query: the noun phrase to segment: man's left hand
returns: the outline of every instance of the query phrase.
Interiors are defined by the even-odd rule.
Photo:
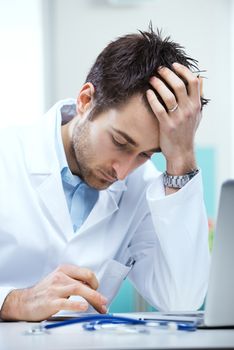
[[[160,68],[158,72],[162,79],[154,76],[150,79],[150,83],[161,97],[166,107],[159,101],[153,90],[147,90],[147,97],[150,105],[159,123],[159,127],[160,147],[166,159],[167,165],[167,172],[172,175],[181,175],[196,168],[196,163],[194,151],[194,143],[195,133],[201,119],[201,87],[202,79],[196,76],[186,67],[178,63],[174,63],[173,68],[175,72],[165,67]]]

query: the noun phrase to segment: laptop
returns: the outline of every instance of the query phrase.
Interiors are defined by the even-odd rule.
[[[211,265],[208,289],[205,306],[204,317],[204,325],[208,327],[223,327],[234,326],[234,180],[229,180],[224,182],[221,189],[218,212],[211,259]]]

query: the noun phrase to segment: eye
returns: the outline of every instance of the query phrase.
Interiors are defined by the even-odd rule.
[[[143,152],[139,154],[139,156],[146,159],[150,159],[152,156],[152,154],[148,154],[148,153]]]
[[[115,145],[120,148],[126,147],[127,145],[127,143],[125,142],[120,142],[120,140],[116,139],[113,135],[112,137],[112,141],[114,144]]]

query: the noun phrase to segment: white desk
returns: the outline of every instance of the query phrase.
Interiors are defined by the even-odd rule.
[[[19,322],[9,323],[0,322],[0,350],[14,350],[18,349],[29,350],[71,350],[80,349],[84,350],[93,349],[97,350],[132,349],[185,349],[234,349],[234,330],[199,330],[194,332],[159,330],[153,332],[149,334],[125,334],[117,335],[113,333],[108,333],[101,331],[94,331],[92,332],[84,331],[80,325],[72,325],[53,329],[49,334],[31,335],[26,335],[25,332],[31,327],[37,325],[34,323]]]

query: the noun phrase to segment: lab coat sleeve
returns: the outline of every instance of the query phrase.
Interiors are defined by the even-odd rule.
[[[208,224],[203,199],[201,172],[198,173],[187,185],[174,194],[166,196],[164,189],[161,175],[150,185],[147,191],[146,196],[150,212],[145,217],[138,228],[130,246],[131,255],[138,257],[135,265],[130,275],[130,277],[138,290],[150,304],[160,310],[168,311],[187,310],[197,310],[203,303],[207,288],[209,265],[208,232]]]

